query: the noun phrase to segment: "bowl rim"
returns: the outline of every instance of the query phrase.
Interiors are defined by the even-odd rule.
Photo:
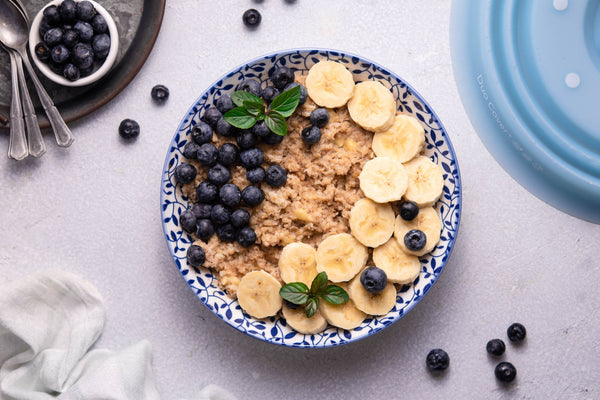
[[[173,150],[172,144],[189,114],[190,115],[201,100],[210,93],[211,89],[221,82],[226,77],[242,69],[246,66],[264,60],[300,52],[323,52],[355,58],[359,60],[370,64],[377,69],[385,72],[404,84],[415,97],[428,107],[428,111],[435,119],[441,131],[448,132],[435,112],[422,95],[396,73],[367,58],[354,53],[330,48],[312,47],[299,47],[297,48],[289,48],[271,52],[253,58],[227,71],[209,85],[194,101],[180,120],[169,143],[161,175],[161,189],[163,188]],[[459,230],[462,211],[462,178],[456,153],[448,134],[445,143],[452,156],[456,173],[456,223],[453,238],[449,240],[444,252],[445,258],[438,274],[434,276],[429,287],[424,288],[422,295],[417,299],[406,306],[401,314],[390,323],[372,330],[363,335],[334,343],[328,342],[323,344],[300,346],[295,346],[283,341],[276,341],[241,330],[212,309],[206,302],[201,300],[202,304],[210,310],[212,314],[223,321],[234,330],[258,340],[283,347],[294,348],[325,348],[336,347],[356,342],[371,336],[383,330],[399,320],[415,307],[435,284],[446,266],[454,248]],[[162,217],[163,236],[172,260],[175,256],[171,251],[168,240],[167,224]],[[159,206],[163,217],[162,205],[165,199],[165,191],[161,190]],[[180,269],[179,274],[186,280],[186,284],[198,299],[198,294],[188,282]]]
[[[75,81],[70,81],[52,71],[45,63],[38,59],[35,53],[35,47],[42,39],[39,33],[39,28],[43,16],[43,12],[48,6],[61,4],[63,0],[51,0],[37,13],[32,22],[29,33],[29,49],[31,57],[39,71],[46,77],[54,82],[64,86],[77,87],[88,85],[97,81],[109,72],[116,60],[119,48],[119,39],[117,26],[111,14],[101,5],[93,0],[87,0],[93,5],[97,12],[103,16],[107,23],[111,41],[111,47],[108,54],[100,68],[91,74]],[[78,3],[84,0],[73,0]]]

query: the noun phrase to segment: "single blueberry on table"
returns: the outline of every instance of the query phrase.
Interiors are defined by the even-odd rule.
[[[73,31],[74,30],[78,32],[80,41],[88,43],[91,42],[92,38],[94,35],[94,31],[90,23],[82,21],[77,21],[73,27]]]
[[[245,91],[250,93],[258,97],[262,97],[262,93],[261,84],[258,80],[252,79],[246,79],[240,83],[237,88],[237,91]]]
[[[91,23],[91,25],[94,31],[94,33],[98,34],[107,33],[108,31],[108,25],[106,21],[102,15],[101,14],[97,14],[92,18]]]
[[[283,141],[284,137],[284,136],[276,134],[276,133],[270,131],[268,135],[262,137],[262,142],[269,145],[275,145],[279,144]]]
[[[239,206],[241,199],[241,192],[239,188],[235,184],[229,183],[222,186],[219,193],[220,199],[222,204],[232,208]]]
[[[250,219],[250,215],[248,211],[242,208],[235,210],[231,215],[231,223],[234,227],[239,228],[249,224]]]
[[[219,111],[223,114],[232,109],[236,106],[235,105],[232,100],[231,95],[231,93],[225,93],[215,100],[215,105]]]
[[[236,141],[240,149],[249,149],[255,146],[257,142],[257,137],[249,130],[241,130],[243,131],[239,131],[236,135]]]
[[[222,204],[217,204],[213,206],[211,213],[211,219],[215,224],[220,225],[225,224],[229,222],[231,217],[232,211],[230,208]]]
[[[273,86],[267,86],[263,91],[263,92],[262,96],[264,101],[268,104],[270,104],[280,93],[279,89],[278,89]]]
[[[415,202],[411,201],[405,201],[400,205],[399,209],[399,213],[402,219],[409,221],[411,221],[417,216],[419,212],[419,208],[417,204]]]
[[[92,3],[86,0],[84,0],[77,3],[77,18],[82,21],[88,22],[92,20],[95,15],[96,11]]]
[[[80,43],[82,42],[76,44],[73,48],[72,55],[72,60],[74,64],[80,68],[84,69],[93,66],[94,56],[93,50],[90,44],[86,43]]]
[[[76,30],[72,29],[68,29],[70,30],[66,30],[63,34],[63,44],[69,48],[73,48],[78,42],[79,44],[79,34]]]
[[[212,236],[215,232],[214,225],[210,219],[200,219],[197,221],[196,236],[201,240],[207,242]]]
[[[231,143],[224,143],[219,147],[218,156],[218,162],[223,165],[230,166],[234,164],[237,160],[239,153],[238,147]]]
[[[61,22],[61,18],[58,9],[59,8],[55,5],[50,5],[43,10],[43,20],[44,20],[51,26],[58,26]]]
[[[213,182],[215,185],[220,186],[224,185],[228,182],[231,177],[231,171],[226,167],[220,164],[217,164],[209,169],[207,174],[209,181]]]
[[[510,341],[515,342],[519,342],[525,339],[526,335],[526,330],[524,326],[522,324],[518,323],[513,323],[508,327],[507,331],[507,335]]]
[[[258,184],[262,182],[265,178],[266,173],[263,167],[257,167],[252,169],[247,170],[246,175],[247,179],[252,183],[254,184]]]
[[[414,229],[407,232],[404,237],[404,243],[408,250],[413,251],[418,251],[424,248],[426,244],[427,239],[425,234],[422,230]]]
[[[301,133],[301,137],[304,142],[308,144],[315,144],[319,142],[321,138],[322,134],[320,129],[316,126],[309,126],[305,128],[304,128]]]
[[[207,143],[211,143],[213,135],[213,131],[211,127],[205,122],[201,121],[193,126],[191,131],[192,139],[199,145]]]
[[[197,159],[197,153],[199,148],[198,144],[192,141],[190,141],[184,146],[183,153],[184,157],[188,159],[193,160]]]
[[[96,60],[101,60],[106,58],[109,52],[111,47],[111,43],[110,36],[106,34],[98,34],[93,37],[92,42],[92,48],[94,52],[94,56]],[[167,90],[167,98],[168,96],[168,88]]]
[[[255,168],[259,166],[263,163],[264,159],[263,151],[261,149],[254,147],[256,148],[247,149],[240,152],[240,162],[243,167],[247,169],[251,169]]]
[[[256,234],[254,230],[248,226],[243,226],[238,232],[237,236],[237,240],[240,245],[244,247],[248,247],[255,243],[257,238]]]
[[[77,6],[74,0],[64,0],[58,7],[58,11],[60,15],[61,21],[68,24],[74,22],[77,18]]]
[[[43,37],[44,42],[51,48],[61,43],[63,39],[63,30],[58,27],[57,27],[47,30]]]
[[[74,65],[70,63],[67,63],[64,68],[63,72],[63,76],[68,80],[72,82],[76,81],[77,80],[81,77],[81,73],[79,69]]]
[[[222,117],[217,121],[216,127],[216,131],[218,135],[225,137],[229,137],[233,136],[236,132],[236,128],[234,127],[230,124]]]
[[[259,187],[255,186],[248,186],[242,190],[241,197],[245,204],[251,207],[254,207],[260,204],[264,199],[264,192]]]
[[[195,245],[191,245],[188,249],[186,255],[187,261],[189,265],[197,267],[198,266],[202,266],[206,260],[205,251],[199,246]]]
[[[203,143],[199,148],[197,154],[197,158],[200,163],[205,166],[211,167],[216,165],[218,156],[218,149],[214,144],[210,143]]]
[[[294,72],[289,68],[284,66],[278,68],[273,71],[270,77],[275,87],[280,90],[284,89],[290,83],[294,82]]]
[[[287,179],[287,171],[282,167],[278,165],[271,165],[266,171],[265,181],[272,187],[281,187],[286,183]]]
[[[159,104],[161,104],[165,102],[168,98],[170,93],[168,88],[164,85],[158,84],[160,85],[155,85],[151,90],[151,96],[154,101]]]
[[[196,178],[197,172],[196,168],[192,165],[187,163],[182,163],[176,167],[174,173],[175,180],[179,183],[183,184],[187,184],[192,182]]]
[[[328,124],[330,118],[329,114],[326,108],[318,108],[314,110],[310,114],[309,118],[312,125],[318,127],[318,128],[322,128]]]
[[[210,218],[213,205],[212,204],[202,203],[195,203],[192,208],[192,210],[198,219],[205,219]]]
[[[213,204],[217,202],[219,198],[218,194],[219,192],[218,187],[211,182],[207,181],[202,181],[198,186],[196,190],[196,196],[197,200],[201,203]],[[212,214],[212,208],[211,211]]]
[[[181,214],[179,219],[181,227],[188,233],[192,233],[196,231],[197,218],[193,211],[189,210],[184,210]]]
[[[502,382],[508,383],[513,381],[516,377],[517,371],[513,364],[509,362],[500,362],[495,368],[494,373],[497,379]]]
[[[63,64],[68,60],[70,56],[70,52],[66,46],[62,44],[57,44],[59,45],[54,46],[51,51],[51,55],[52,61],[58,64]]]
[[[242,17],[243,19],[244,24],[249,27],[253,28],[257,27],[260,23],[262,19],[262,17],[259,11],[255,9],[249,9],[244,12]]]
[[[234,226],[229,223],[221,225],[220,225],[216,228],[216,232],[217,236],[221,241],[226,242],[234,242],[236,239],[236,230]]]
[[[218,121],[222,118],[222,113],[215,107],[210,107],[204,112],[203,119],[208,125],[214,129],[216,129]]]
[[[486,346],[486,351],[490,354],[495,356],[499,356],[503,354],[505,352],[506,346],[505,348],[505,343],[500,339],[491,339],[493,340],[489,340]]]
[[[448,354],[442,349],[437,348],[432,350],[428,353],[426,359],[426,364],[428,369],[433,372],[440,372],[448,368],[450,360]]]
[[[271,131],[266,124],[264,120],[262,120],[255,123],[255,124],[251,129],[252,132],[255,136],[260,137],[265,137],[272,133]]]
[[[306,101],[308,96],[307,91],[307,90],[304,85],[302,85],[296,82],[289,83],[291,84],[286,85],[283,91],[286,91],[291,89],[299,85],[301,89],[301,93],[299,101],[299,106],[303,105]]]
[[[118,131],[121,137],[125,139],[131,139],[135,138],[139,135],[140,131],[140,127],[138,123],[134,120],[130,119],[125,119],[120,123]]]
[[[368,267],[361,273],[360,277],[360,281],[365,290],[371,293],[378,293],[385,289],[387,285],[387,276],[385,272],[379,268],[375,267]]]
[[[51,54],[50,48],[43,42],[39,42],[35,47],[35,53],[38,58],[42,61],[46,61],[50,58]]]

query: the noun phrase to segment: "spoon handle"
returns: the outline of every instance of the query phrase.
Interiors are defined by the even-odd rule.
[[[16,58],[17,69],[22,100],[23,112],[27,129],[27,134],[29,154],[35,157],[39,157],[46,152],[46,147],[40,130],[35,111],[26,83],[26,81],[23,69],[22,60],[19,54],[13,51],[11,51]]]
[[[62,147],[67,147],[71,145],[74,139],[73,135],[55,106],[52,100],[47,93],[36,74],[29,60],[25,49],[22,48],[18,50],[25,66],[33,82],[39,98],[54,132],[57,144]]]
[[[21,160],[27,157],[28,151],[24,124],[18,83],[17,70],[17,63],[14,54],[9,50],[11,66],[11,74],[12,94],[10,112],[10,134],[8,156],[13,159],[17,160]]]

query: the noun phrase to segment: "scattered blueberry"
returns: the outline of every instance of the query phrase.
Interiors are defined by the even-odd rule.
[[[207,175],[209,180],[216,185],[219,186],[225,185],[231,177],[231,171],[226,167],[222,165],[217,163],[217,164],[210,168]]]
[[[195,232],[196,230],[197,218],[195,214],[190,210],[186,210],[181,213],[180,218],[179,220],[182,227],[186,232],[191,233]]]
[[[400,205],[399,209],[399,213],[402,219],[409,221],[413,220],[418,214],[419,212],[419,208],[417,204],[415,202],[411,201],[405,201]]]
[[[195,245],[191,245],[188,249],[186,256],[188,264],[192,266],[202,266],[206,260],[205,251],[199,246]]]
[[[217,204],[212,208],[211,215],[211,219],[215,224],[220,225],[230,222],[232,211],[230,208],[222,204]]]
[[[245,91],[250,93],[258,97],[261,97],[262,95],[261,85],[260,82],[254,79],[246,79],[238,85],[237,90],[240,91]]]
[[[57,45],[62,42],[63,36],[63,30],[58,27],[57,27],[49,29],[44,35],[43,38],[44,42],[49,46],[47,47],[53,47]]]
[[[193,126],[191,132],[192,138],[199,146],[206,143],[210,143],[212,140],[213,132],[211,126],[201,120],[200,122]]]
[[[235,184],[229,183],[222,186],[219,193],[221,203],[229,207],[234,208],[240,205],[241,197],[241,191]]]
[[[241,130],[236,136],[236,141],[240,149],[249,149],[255,146],[257,141],[257,137],[249,130]]]
[[[58,64],[62,64],[66,62],[69,58],[70,56],[70,52],[65,45],[61,44],[58,44],[52,48],[51,55],[52,61]]]
[[[264,159],[263,153],[261,149],[254,147],[256,148],[247,149],[240,152],[240,164],[247,169],[251,169],[255,168],[259,166],[263,163]]]
[[[254,184],[258,184],[262,182],[265,178],[266,173],[263,167],[257,167],[252,169],[247,170],[246,175],[247,179],[252,183]]]
[[[280,187],[284,185],[287,180],[287,171],[282,167],[278,165],[271,165],[266,171],[265,180],[270,186],[275,187]]]
[[[256,123],[251,129],[253,134],[258,137],[265,137],[272,133],[271,131],[266,124],[264,120],[261,120]]]
[[[242,199],[247,206],[253,207],[259,205],[264,199],[264,192],[259,187],[255,186],[248,186],[243,189],[241,195]]]
[[[264,100],[267,104],[270,104],[276,96],[277,97],[280,93],[280,91],[276,88],[272,86],[267,86],[263,91],[262,96]]]
[[[94,34],[94,31],[91,25],[87,22],[81,21],[77,21],[73,27],[73,31],[74,30],[78,32],[80,41],[88,43],[91,42],[92,38]]]
[[[426,364],[429,370],[433,372],[439,372],[444,370],[448,368],[450,360],[448,354],[442,349],[437,348],[432,350],[428,353],[426,359]]]
[[[254,230],[248,226],[243,226],[238,232],[237,236],[237,240],[240,245],[244,247],[248,247],[255,243],[255,242],[257,238],[256,234]]]
[[[198,186],[196,190],[196,195],[198,202],[203,203],[213,204],[217,202],[219,198],[218,194],[219,192],[218,187],[212,183],[208,181],[202,181]]]
[[[306,88],[302,85],[296,82],[293,82],[285,86],[284,91],[290,90],[294,87],[299,86],[301,87],[301,94],[298,105],[300,106],[306,102],[308,96]]]
[[[160,85],[155,85],[151,90],[151,96],[154,101],[160,104],[164,103],[168,98],[170,93],[168,88],[164,85],[158,84]]]
[[[387,277],[386,273],[382,270],[376,267],[368,267],[361,273],[360,277],[360,281],[365,290],[371,293],[378,293],[385,289],[387,285]]]
[[[495,368],[494,373],[496,377],[499,381],[507,383],[513,381],[516,377],[517,371],[513,364],[509,362],[500,362]]]
[[[118,131],[121,137],[125,139],[131,139],[135,138],[139,135],[140,131],[140,127],[138,123],[134,120],[130,119],[125,119],[120,123]]]
[[[73,48],[79,41],[79,33],[75,30],[73,29],[69,29],[64,32],[62,42],[63,40],[63,44],[69,48]]]
[[[176,167],[174,173],[175,180],[179,183],[183,184],[187,184],[192,182],[196,178],[197,172],[196,168],[192,165],[187,163],[182,163]]]
[[[214,129],[216,129],[218,121],[222,118],[222,113],[215,107],[209,107],[204,113],[203,118],[206,123],[211,127]]]
[[[200,240],[207,241],[210,239],[215,232],[214,225],[210,219],[199,219],[197,222],[196,235]]]
[[[110,50],[111,45],[110,36],[107,34],[99,34],[94,36],[92,40],[92,48],[94,52],[94,56],[96,60],[101,60],[106,58]],[[162,86],[162,88],[166,89],[166,97],[163,96],[164,100],[169,95],[169,91],[166,87]]]
[[[61,18],[58,9],[56,5],[50,5],[43,10],[43,19],[47,21],[51,26],[56,26],[60,24],[61,20]]]
[[[526,330],[524,326],[522,324],[518,323],[513,323],[508,327],[507,331],[507,335],[510,341],[515,342],[519,342],[525,339],[526,335]]]
[[[224,242],[234,242],[236,239],[236,229],[230,224],[223,224],[225,225],[221,225],[216,228],[216,233],[219,239]]]
[[[77,66],[81,68],[87,68],[93,65],[94,56],[92,47],[88,44],[79,42],[73,48],[72,57],[73,63]]]
[[[218,135],[225,137],[230,137],[234,135],[237,129],[230,124],[222,117],[218,120],[218,121],[216,125],[216,131]]]
[[[231,215],[231,222],[234,227],[239,228],[249,224],[250,219],[250,215],[248,211],[242,208],[235,210]]]
[[[77,6],[74,0],[64,0],[58,7],[58,11],[60,15],[61,21],[64,23],[69,23],[74,22],[77,18]]]
[[[270,131],[268,135],[262,137],[262,141],[267,144],[270,145],[275,145],[279,144],[283,141],[284,137],[275,133]]]
[[[319,142],[321,138],[322,134],[320,129],[316,126],[308,126],[302,130],[301,135],[303,141],[308,144],[314,144]]]
[[[197,158],[200,163],[205,166],[211,167],[216,165],[218,157],[218,149],[214,144],[210,143],[203,143],[199,148],[197,154]]]
[[[84,0],[77,3],[77,16],[79,20],[88,22],[92,20],[95,14],[95,9],[92,3],[86,0]]]
[[[486,346],[486,351],[490,354],[495,356],[499,356],[503,354],[505,352],[506,346],[505,348],[505,343],[500,339],[493,339],[489,341],[488,342]]]
[[[232,109],[236,106],[235,105],[232,100],[230,92],[222,95],[215,101],[215,105],[219,111],[223,114]]]
[[[280,90],[283,90],[286,86],[294,81],[294,72],[289,68],[284,66],[278,68],[274,70],[270,77],[275,87]]]
[[[213,205],[212,204],[202,203],[195,203],[192,208],[192,210],[198,219],[203,219],[210,218]]]
[[[191,160],[196,159],[197,159],[197,153],[199,148],[198,144],[192,141],[190,141],[184,146],[183,153],[184,157]]]
[[[69,63],[65,65],[63,72],[63,76],[68,80],[72,82],[76,81],[80,78],[81,74],[80,70],[74,65],[70,63]]]
[[[219,147],[218,152],[218,162],[223,165],[230,166],[234,164],[237,160],[239,152],[237,147],[231,143],[224,143]]]
[[[310,114],[309,118],[312,125],[317,127],[319,128],[323,128],[328,123],[330,118],[328,112],[326,108],[318,108],[314,110]]]
[[[409,251],[418,251],[424,248],[426,244],[427,239],[425,234],[422,230],[414,229],[407,232],[404,237],[404,243]]]
[[[35,45],[35,53],[38,58],[43,61],[50,59],[50,55],[51,55],[50,49],[45,42],[41,42]]]
[[[254,9],[249,9],[244,12],[243,17],[243,21],[246,26],[254,28],[258,26],[260,23],[262,18],[260,13],[258,10]]]
[[[107,33],[108,31],[108,25],[104,17],[100,14],[97,14],[92,18],[91,25],[95,33],[98,34]]]

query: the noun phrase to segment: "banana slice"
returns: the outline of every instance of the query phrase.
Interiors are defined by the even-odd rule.
[[[318,272],[326,272],[329,280],[333,282],[343,282],[348,281],[354,277],[366,264],[368,256],[368,249],[351,235],[346,233],[341,233],[330,236],[323,240],[318,246],[316,258]]]
[[[357,308],[367,314],[376,315],[382,315],[386,314],[394,308],[396,301],[397,292],[394,284],[388,281],[386,286],[380,293],[371,293],[366,290],[360,281],[360,273],[351,281],[348,287],[349,296]]]
[[[281,253],[278,264],[281,278],[285,283],[298,282],[303,282],[309,287],[317,274],[316,265],[316,250],[311,246],[304,243],[297,242],[288,244],[284,247]]]
[[[401,249],[396,239],[392,237],[387,243],[374,249],[372,255],[375,266],[381,269],[386,273],[389,282],[401,284],[410,284],[416,279],[419,274],[421,269],[420,260],[416,256],[407,254]]]
[[[352,235],[364,245],[368,247],[377,247],[388,241],[388,239],[392,236],[394,228],[395,216],[394,212],[390,204],[386,203],[377,203],[367,198],[365,198],[356,202],[350,213],[349,223]]]
[[[444,185],[443,173],[440,167],[427,157],[419,156],[404,164],[406,170],[408,174],[408,186],[405,195],[405,200],[414,201],[420,207],[432,206],[440,197],[442,193]]]
[[[417,256],[421,256],[432,251],[439,242],[442,228],[442,221],[436,210],[432,207],[420,208],[418,215],[411,221],[407,221],[398,216],[396,218],[394,230],[394,236],[399,246],[405,253]],[[414,229],[418,229],[424,232],[426,237],[426,243],[423,249],[416,251],[412,251],[408,250],[404,242],[404,237],[408,231],[413,230]]]
[[[360,326],[367,316],[364,312],[360,311],[354,304],[352,300],[350,300],[346,303],[338,305],[329,303],[325,301],[320,301],[319,310],[328,323],[336,327],[348,330],[350,330]]]
[[[397,114],[391,127],[387,130],[374,135],[372,143],[372,149],[377,156],[389,156],[402,163],[409,161],[419,154],[423,147],[425,142],[425,138],[424,129],[416,118],[407,115]]]
[[[364,81],[355,85],[354,93],[348,104],[348,110],[352,120],[365,129],[372,132],[377,132],[384,131],[390,128],[394,121],[396,110],[396,103],[391,91],[378,81]]]
[[[240,305],[245,312],[255,318],[264,318],[275,315],[282,308],[282,299],[279,294],[281,286],[278,280],[263,270],[250,272],[243,276],[239,283],[237,294]]]
[[[308,94],[313,101],[318,105],[322,107],[333,108],[344,106],[353,95],[355,84],[353,77],[349,70],[343,64],[332,61],[321,61],[311,67],[306,77],[305,84]]]
[[[407,190],[408,182],[408,175],[403,165],[397,161],[389,157],[376,157],[366,162],[359,176],[359,184],[365,196],[379,203],[385,203],[400,200]]]
[[[321,315],[320,311],[317,310],[315,314],[310,318],[307,317],[304,308],[299,306],[296,310],[283,306],[282,313],[288,325],[297,332],[305,334],[314,334],[319,333],[326,329],[327,325],[326,319]]]

